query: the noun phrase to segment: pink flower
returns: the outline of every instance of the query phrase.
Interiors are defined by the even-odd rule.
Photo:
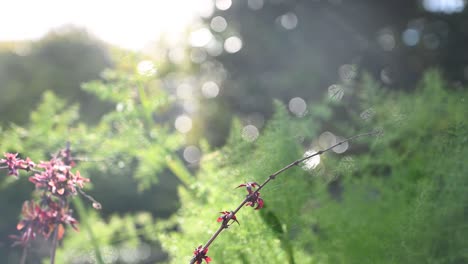
[[[70,171],[71,167],[66,165],[60,160],[56,159],[52,159],[51,161],[46,162],[42,162],[37,166],[44,169],[44,171],[40,173],[36,173],[35,175],[30,177],[29,180],[36,185],[36,188],[49,190],[53,195],[61,196],[73,194],[77,194],[77,188],[83,188],[85,182],[89,182],[88,178],[81,177],[81,176],[78,170],[75,174]]]
[[[0,159],[0,164],[4,163],[7,166],[2,168],[8,168],[8,175],[12,175],[16,176],[20,175],[18,170],[23,170],[30,171],[35,165],[35,163],[31,161],[29,157],[25,160],[17,158],[17,152],[16,154],[10,153],[5,153],[4,155],[5,159]]]

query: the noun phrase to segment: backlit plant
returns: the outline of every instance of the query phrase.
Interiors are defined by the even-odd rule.
[[[19,158],[17,153],[5,153],[3,159],[0,159],[0,169],[7,169],[9,176],[19,177],[20,170],[35,173],[29,177],[29,181],[35,185],[35,189],[39,194],[39,198],[35,200],[25,201],[22,208],[21,219],[17,225],[17,229],[21,235],[12,235],[11,237],[14,241],[13,245],[20,245],[24,247],[21,263],[25,263],[28,248],[33,240],[40,236],[46,239],[52,238],[52,242],[50,254],[50,263],[54,263],[57,244],[64,236],[66,226],[70,226],[76,231],[78,231],[78,221],[74,218],[69,205],[71,197],[79,193],[92,201],[94,208],[100,209],[101,205],[90,196],[85,193],[82,189],[86,183],[90,180],[81,176],[79,171],[72,172],[72,168],[76,165],[74,159],[71,154],[70,148],[68,144],[66,149],[62,150],[48,161],[42,161],[38,163],[33,162],[30,158],[23,159]]]

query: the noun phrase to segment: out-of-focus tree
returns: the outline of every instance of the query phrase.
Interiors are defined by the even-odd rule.
[[[81,83],[99,78],[100,71],[112,66],[112,61],[107,46],[82,29],[69,26],[65,26],[49,33],[43,38],[36,42],[28,42],[28,41],[4,44],[0,54],[0,100],[1,124],[12,122],[19,124],[25,124],[31,111],[37,106],[38,100],[44,91],[49,90],[66,99],[70,103],[80,103],[80,112],[86,122],[96,122],[103,113],[109,109],[109,105],[101,103],[94,97],[80,89]]]
[[[177,208],[177,199],[175,189],[177,184],[189,185],[193,179],[177,153],[185,141],[183,134],[177,132],[173,126],[174,118],[167,114],[174,107],[172,98],[161,85],[161,80],[165,75],[169,66],[162,58],[156,63],[148,57],[138,53],[114,49],[112,53],[115,59],[115,68],[106,70],[100,75],[100,79],[82,84],[83,89],[106,105],[112,106],[96,124],[87,124],[83,118],[77,100],[72,104],[48,90],[36,100],[37,109],[32,112],[28,123],[24,125],[11,124],[4,127],[0,139],[0,149],[19,153],[37,160],[44,160],[68,141],[71,145],[71,149],[79,164],[78,168],[85,177],[92,178],[94,189],[90,192],[102,205],[102,215],[90,214],[76,203],[76,208],[81,222],[84,227],[81,233],[75,234],[68,232],[69,237],[65,239],[65,248],[57,252],[57,261],[61,263],[69,259],[69,253],[76,257],[93,256],[100,250],[103,259],[106,253],[104,249],[113,246],[125,247],[141,245],[150,252],[139,262],[164,259],[165,255],[156,249],[157,244],[144,243],[141,233],[141,221],[155,217],[169,217]],[[1,202],[0,209],[7,214],[2,218],[0,235],[2,239],[0,250],[6,250],[11,263],[18,262],[14,251],[8,251],[8,235],[13,234],[16,220],[23,200],[27,199],[30,186],[22,176],[18,181],[2,177],[0,188]],[[39,257],[43,254],[41,250],[29,252]],[[89,243],[83,243],[83,239],[88,239]],[[73,248],[76,243],[82,246]]]
[[[277,98],[288,104],[295,96],[307,101],[319,101],[322,94],[333,85],[342,85],[348,90],[353,90],[352,79],[362,70],[367,71],[385,87],[412,90],[424,71],[431,67],[438,66],[449,81],[466,83],[468,59],[465,52],[468,35],[465,26],[468,22],[467,12],[462,1],[439,1],[435,0],[413,1],[400,0],[379,2],[366,0],[349,1],[244,0],[240,1],[214,0],[214,14],[204,19],[205,24],[194,30],[190,37],[195,61],[202,67],[214,63],[224,72],[219,80],[214,80],[219,87],[219,95],[208,103],[201,105],[200,120],[205,133],[214,145],[223,144],[224,139],[213,132],[215,126],[219,132],[226,133],[231,113],[242,116],[243,123],[254,125],[260,129],[264,120],[272,114],[272,99]]]

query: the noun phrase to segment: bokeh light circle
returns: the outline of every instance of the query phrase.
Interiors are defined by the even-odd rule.
[[[219,87],[216,83],[212,81],[208,81],[203,84],[201,90],[204,97],[208,98],[212,98],[216,97],[219,93]]]
[[[186,133],[190,131],[192,128],[192,120],[189,116],[185,115],[181,115],[177,117],[175,121],[175,127],[178,131],[182,133]]]
[[[332,151],[339,154],[343,153],[348,149],[349,145],[348,141],[343,143],[333,148]],[[336,139],[336,143],[338,143],[345,140],[343,137],[337,136]]]
[[[213,31],[218,32],[222,32],[225,30],[226,30],[228,24],[225,18],[221,16],[217,16],[211,19],[210,26]]]
[[[305,115],[307,109],[307,105],[304,99],[303,99],[299,97],[294,97],[296,98],[293,98],[289,101],[288,106],[289,110],[294,114],[299,117],[301,117]]]
[[[193,164],[199,162],[201,157],[201,152],[199,148],[195,146],[191,145],[192,146],[188,146],[184,149],[183,154],[184,159],[189,163]]]
[[[242,41],[239,37],[235,36],[230,36],[232,37],[227,38],[224,43],[224,49],[229,53],[235,53],[241,50],[243,45]]]
[[[326,149],[332,146],[337,143],[337,139],[335,135],[332,133],[328,131],[324,132],[319,136],[318,144],[322,149]]]
[[[243,139],[249,142],[253,142],[254,141],[258,138],[259,134],[258,128],[253,125],[247,125],[242,129],[242,133],[241,135]]]

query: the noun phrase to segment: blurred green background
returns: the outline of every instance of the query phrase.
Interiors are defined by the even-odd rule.
[[[324,149],[339,140],[359,133],[379,130],[378,136],[363,138],[333,149],[318,160],[290,170],[262,189],[266,207],[258,212],[246,207],[236,215],[241,225],[231,227],[214,242],[207,254],[218,263],[468,263],[468,123],[468,93],[465,88],[468,81],[468,15],[465,1],[451,0],[392,1],[346,0],[213,0],[163,2],[142,1],[99,4],[78,1],[67,8],[57,2],[2,4],[5,15],[0,26],[0,150],[37,160],[47,160],[69,140],[73,154],[80,159],[77,169],[92,181],[85,190],[103,204],[103,210],[97,211],[79,195],[73,201],[74,214],[80,221],[80,233],[68,229],[57,253],[57,263],[189,263],[194,248],[205,243],[217,228],[218,211],[234,210],[244,197],[246,191],[233,189],[246,181],[262,182],[267,176],[312,150]],[[21,248],[11,246],[9,235],[15,234],[23,201],[34,197],[33,187],[24,171],[17,180],[2,169],[0,176],[0,263],[19,263]],[[29,249],[27,263],[47,263],[50,242],[38,238]],[[54,16],[67,18],[60,22],[66,25],[44,27],[45,34],[17,37],[21,33],[53,20]]]

